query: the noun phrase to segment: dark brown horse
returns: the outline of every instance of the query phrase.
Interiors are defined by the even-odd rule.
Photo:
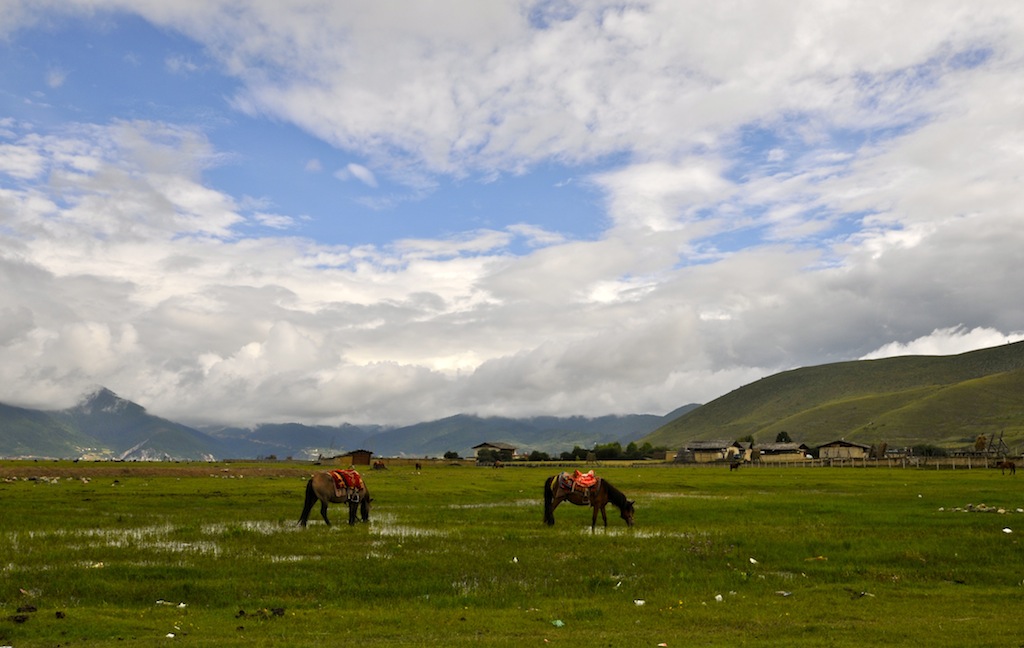
[[[1001,474],[1005,474],[1006,471],[1009,470],[1011,475],[1015,475],[1016,470],[1016,466],[1015,462],[1008,460],[1004,460],[997,463],[995,467],[1001,469]]]
[[[621,516],[628,526],[633,526],[634,518],[634,502],[627,499],[624,494],[603,478],[598,478],[593,486],[585,487],[575,486],[569,473],[562,473],[548,478],[544,485],[544,522],[549,526],[554,525],[554,510],[563,501],[582,506],[591,506],[593,510],[592,521],[592,531],[595,527],[599,510],[606,528],[608,523],[605,508],[609,502],[618,508]]]
[[[329,503],[347,503],[349,508],[349,524],[354,525],[357,519],[357,510],[361,513],[362,521],[369,522],[369,512],[372,499],[361,476],[354,470],[315,473],[307,483],[304,507],[298,523],[305,527],[314,504],[319,500],[321,504],[321,514],[326,524],[331,525],[327,512]],[[344,479],[336,480],[332,473],[345,473],[338,476]]]

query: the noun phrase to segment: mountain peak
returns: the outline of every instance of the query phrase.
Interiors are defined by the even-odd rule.
[[[82,400],[73,409],[86,414],[97,414],[101,413],[112,414],[122,414],[131,411],[138,413],[146,412],[144,407],[122,398],[112,391],[101,386],[83,396]]]

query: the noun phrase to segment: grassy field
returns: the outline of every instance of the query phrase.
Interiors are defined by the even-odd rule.
[[[557,511],[555,528],[542,525],[541,486],[555,468],[398,467],[364,473],[375,500],[370,523],[349,527],[341,507],[332,507],[333,528],[314,517],[305,531],[295,526],[311,466],[279,464],[93,464],[4,462],[0,468],[0,646],[310,646],[321,641],[376,646],[480,645],[705,646],[1023,645],[1024,629],[1017,614],[1024,601],[1024,474],[1011,478],[993,470],[748,468],[606,467],[597,471],[637,502],[637,526],[628,530],[610,507],[608,529],[590,533],[590,511],[564,504]]]

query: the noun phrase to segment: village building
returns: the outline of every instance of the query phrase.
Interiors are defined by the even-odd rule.
[[[357,449],[338,455],[331,457],[331,461],[336,461],[343,465],[362,465],[369,466],[371,463],[372,451],[361,449]]]
[[[675,461],[685,463],[709,463],[723,461],[740,461],[744,460],[745,448],[740,442],[720,440],[712,440],[710,441],[693,441],[686,445],[677,455]]]
[[[479,459],[481,451],[493,451],[513,457],[517,451],[517,447],[503,442],[484,442],[472,447],[476,458]]]
[[[819,458],[823,460],[834,459],[865,459],[869,457],[871,453],[871,446],[847,441],[842,439],[818,446],[818,452]]]
[[[798,461],[802,461],[806,459],[810,456],[810,449],[806,444],[793,442],[777,442],[773,443],[767,443],[757,444],[753,453],[754,460],[764,463],[780,463]]]

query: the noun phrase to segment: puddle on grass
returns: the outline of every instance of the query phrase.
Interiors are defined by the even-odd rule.
[[[220,523],[206,524],[201,527],[202,532],[211,535],[221,535],[235,529],[240,529],[257,533],[264,535],[271,535],[277,533],[301,531],[301,527],[294,522],[286,522],[259,520],[254,520],[250,521],[243,521],[232,523]]]
[[[410,538],[417,537],[441,537],[449,535],[447,531],[438,529],[430,529],[400,524],[397,523],[395,515],[380,515],[371,521],[370,533],[384,537]]]
[[[630,528],[622,525],[611,526],[611,520],[609,520],[609,527],[605,528],[599,524],[593,530],[588,526],[583,527],[579,530],[579,534],[585,536],[619,536],[635,538],[643,540],[670,539],[693,539],[702,534],[673,531],[651,530],[634,527]]]
[[[645,493],[640,497],[643,499],[690,499],[713,500],[725,500],[730,498],[728,496],[720,495],[697,494],[676,492],[653,492],[649,493]]]
[[[518,507],[531,507],[542,506],[542,501],[539,499],[519,499],[508,502],[477,503],[469,504],[449,504],[446,508],[458,510],[478,509],[493,508]]]
[[[270,562],[275,563],[286,563],[301,562],[309,560],[319,560],[320,556],[290,555],[286,556],[270,556]]]

